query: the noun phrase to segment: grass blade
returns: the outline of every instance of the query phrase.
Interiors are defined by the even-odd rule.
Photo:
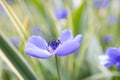
[[[86,1],[83,1],[83,2],[79,8],[73,13],[73,21],[74,29],[73,27],[74,35],[77,35],[78,34],[81,27],[80,25],[82,22],[82,15],[85,10],[86,6]]]
[[[5,53],[4,54],[8,60],[8,61],[12,63],[12,64],[23,78],[25,79],[23,80],[37,80],[37,77],[30,67],[25,60],[16,49],[7,39],[8,38],[4,37],[6,36],[1,33],[0,34],[0,46],[1,50]]]

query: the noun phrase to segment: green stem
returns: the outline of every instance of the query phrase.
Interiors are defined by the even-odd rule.
[[[58,60],[57,56],[55,56],[56,66],[56,68],[58,76],[58,80],[61,80],[59,69],[58,64]]]

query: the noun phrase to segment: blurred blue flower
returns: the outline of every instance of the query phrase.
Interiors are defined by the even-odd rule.
[[[7,15],[2,5],[0,5],[0,15]],[[14,0],[4,0],[9,4],[11,4],[13,1]]]
[[[41,34],[39,33],[41,32],[39,27],[33,27],[32,29],[32,33],[35,35]]]
[[[11,4],[13,1],[14,0],[4,0],[9,4]]]
[[[21,42],[21,38],[17,37],[11,37],[10,40],[14,45],[18,47],[19,45],[20,47]]]
[[[55,15],[58,20],[61,19],[63,19],[67,17],[68,13],[67,9],[56,9],[55,11]]]
[[[101,61],[101,63],[106,67],[112,67],[110,66],[116,65],[118,70],[119,68],[120,70],[120,48],[110,47],[109,49],[108,47],[105,53],[107,55],[101,56],[102,63]]]
[[[117,16],[110,16],[108,19],[108,23],[110,24],[114,24],[118,22],[119,21],[119,17]]]
[[[60,56],[66,56],[71,54],[78,49],[79,46],[82,39],[82,35],[78,34],[80,35],[77,35],[74,39],[70,30],[64,30],[60,35],[58,38],[58,40],[54,40],[47,43],[45,39],[39,36],[32,35],[34,36],[30,37],[26,45],[25,46],[25,50],[24,50],[26,54],[27,54],[34,57],[39,58],[40,58],[44,59],[49,58],[53,55]]]
[[[5,14],[5,12],[2,6],[0,4],[0,13],[1,15]]]
[[[94,0],[93,2],[93,6],[96,8],[105,8],[109,6],[109,0]]]
[[[112,41],[112,37],[109,35],[105,35],[103,39],[104,42],[106,43],[110,43]]]

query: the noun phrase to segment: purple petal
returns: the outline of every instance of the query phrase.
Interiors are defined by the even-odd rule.
[[[103,42],[110,43],[112,40],[112,36],[108,35],[105,35],[103,39],[105,41]]]
[[[114,15],[115,16],[110,16],[108,19],[108,23],[110,24],[114,24],[118,22],[119,21],[119,17]]]
[[[25,47],[25,50],[24,50],[26,54],[27,54],[34,57],[38,58],[47,59],[45,58],[50,58],[52,54],[47,51],[48,50],[43,50],[37,47],[33,44],[28,42]]]
[[[109,6],[109,0],[94,0],[94,3],[93,4],[95,8],[103,8],[101,7],[105,8]]]
[[[18,37],[11,37],[10,40],[15,46],[20,46],[21,42],[21,39]]]
[[[118,63],[117,62],[117,60],[110,58],[108,59],[106,59],[114,64]]]
[[[111,58],[114,59],[118,57],[119,55],[120,57],[120,49],[118,48],[114,48],[110,47],[112,48],[108,48],[105,53]]]
[[[82,40],[82,35],[78,34],[80,35],[78,35],[73,39],[79,42],[83,41]]]
[[[39,33],[41,32],[39,27],[33,27],[32,30],[33,34],[37,35],[41,34]]]
[[[106,67],[110,67],[114,65],[114,63],[110,61],[106,60],[105,62],[104,60],[104,66]]]
[[[68,13],[67,9],[62,9],[64,10],[59,9],[58,11],[58,8],[55,12],[55,15],[57,19],[63,19],[67,17]]]
[[[42,37],[33,35],[34,36],[30,37],[29,41],[27,41],[42,49],[46,49],[47,45],[47,43]]]
[[[116,64],[116,61],[112,59],[111,59],[106,55],[101,55],[100,57],[99,55],[100,63],[106,67],[111,67],[112,65]]]
[[[68,40],[71,40],[73,38],[72,34],[70,30],[66,29],[67,30],[64,30],[61,34],[58,39],[59,40],[62,42],[64,42]]]
[[[117,69],[120,69],[120,63],[119,61],[116,65]]]
[[[70,40],[60,45],[54,52],[55,55],[60,56],[66,56],[70,54],[71,54],[78,49],[79,45],[78,41],[76,41]]]

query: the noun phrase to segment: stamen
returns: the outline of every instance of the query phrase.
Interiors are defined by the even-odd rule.
[[[57,41],[56,40],[50,41],[48,42],[48,47],[51,47],[54,51],[59,45],[61,43],[60,40],[57,40]],[[49,48],[48,49],[49,49]],[[49,51],[49,50],[48,50]]]

